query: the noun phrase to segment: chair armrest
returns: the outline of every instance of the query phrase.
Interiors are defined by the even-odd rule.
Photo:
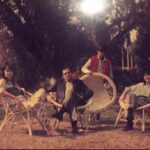
[[[4,92],[0,94],[0,95],[4,97],[8,97],[12,99],[16,99],[14,98],[17,97],[12,94],[6,91],[4,91]]]
[[[47,95],[46,98],[47,96],[47,101],[53,104],[59,108],[61,108],[63,106],[57,102],[51,95]]]
[[[150,107],[150,104],[146,104],[146,105],[138,107],[137,109],[136,107],[136,110],[140,110],[145,109]]]
[[[27,96],[32,96],[33,94],[27,91],[25,91],[25,94],[29,95]]]

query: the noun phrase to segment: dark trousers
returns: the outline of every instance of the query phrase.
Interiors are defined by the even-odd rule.
[[[133,122],[134,116],[133,117],[134,113],[134,109],[136,109],[136,108],[150,103],[150,98],[149,97],[141,96],[135,96],[133,100],[134,102],[134,107],[129,107],[128,110],[127,114],[127,118],[126,118],[128,122],[127,125],[129,126],[133,126]]]
[[[77,113],[76,108],[79,106],[85,105],[86,103],[87,102],[83,99],[80,99],[77,95],[73,94],[72,95],[68,100],[68,101],[63,102],[63,107],[62,107],[65,111],[69,113],[71,123],[72,122],[77,121]]]
[[[134,115],[133,117],[134,112],[134,108],[130,108],[132,107],[128,108],[127,117],[126,116],[127,122],[127,126],[132,127],[133,127],[133,123]]]

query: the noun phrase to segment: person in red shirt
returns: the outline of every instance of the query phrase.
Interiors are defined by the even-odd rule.
[[[97,54],[89,58],[88,60],[81,69],[82,72],[85,73],[92,74],[94,72],[99,72],[104,74],[110,77],[111,78],[113,78],[112,69],[111,60],[105,57],[105,52],[102,48],[98,48],[100,49],[97,49]]]
[[[107,58],[106,59],[105,52],[106,50],[103,46],[103,48],[101,47],[97,49],[97,54],[89,58],[86,63],[85,63],[81,69],[81,70],[83,73],[91,75],[91,74],[95,72],[98,73],[102,73],[106,75],[112,79],[113,77],[112,69],[111,60]],[[100,119],[100,115],[98,112],[97,114],[95,114],[94,119],[97,123]],[[105,87],[105,83],[107,87],[107,83],[106,80],[103,80],[104,84]]]

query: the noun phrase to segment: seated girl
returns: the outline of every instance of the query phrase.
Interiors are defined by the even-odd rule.
[[[17,100],[17,102],[19,102],[23,104],[25,108],[30,108],[34,107],[34,105],[38,103],[40,100],[45,99],[45,92],[44,88],[39,89],[39,90],[32,94],[28,92],[26,92],[24,88],[22,88],[16,83],[14,79],[15,71],[14,67],[12,65],[6,64],[8,65],[5,65],[2,71],[2,78],[0,80],[0,94],[2,94],[9,98],[10,105],[11,104],[15,104],[15,100]],[[42,108],[39,109],[37,113],[38,120],[42,126],[43,129],[47,131],[48,135],[51,130],[50,125],[50,120],[48,116],[47,116],[45,111],[42,106]]]
[[[133,122],[134,116],[133,118],[134,109],[140,106],[146,105],[146,104],[150,103],[150,68],[148,68],[144,70],[144,76],[143,74],[144,81],[136,84],[129,87],[126,87],[124,91],[120,97],[119,100],[120,106],[126,110],[127,110],[126,118],[127,120],[127,125],[124,129],[125,131],[132,130],[133,128]]]

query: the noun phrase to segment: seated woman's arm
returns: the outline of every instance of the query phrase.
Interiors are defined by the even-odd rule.
[[[128,87],[125,88],[119,99],[119,103],[120,101],[124,101],[125,97],[126,99],[127,94],[131,92],[132,93],[136,92],[139,88],[139,87],[141,84],[142,83],[137,83],[139,84],[132,85]]]
[[[7,96],[13,99],[15,99],[17,97],[12,94],[6,91],[4,91],[1,93],[3,96]]]
[[[9,92],[5,90],[7,89],[5,88],[6,86],[5,87],[6,81],[3,79],[1,79],[0,82],[0,94],[4,95],[2,96],[7,96],[13,99],[17,97],[15,96]]]
[[[0,81],[0,94],[5,95],[3,96],[7,96],[14,99],[16,97],[14,95],[6,91],[5,86],[5,81],[6,80],[2,79]]]

